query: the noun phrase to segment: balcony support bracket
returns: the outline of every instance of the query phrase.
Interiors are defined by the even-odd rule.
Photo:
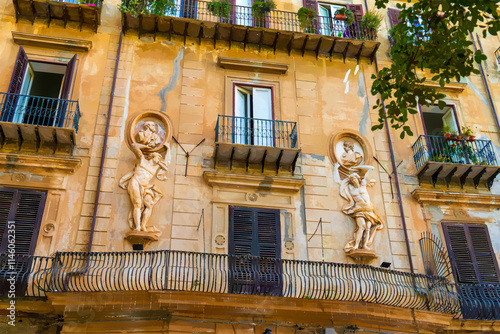
[[[460,178],[460,182],[461,188],[463,188],[466,182],[467,178],[467,177],[472,171],[473,170],[472,167],[469,167],[466,172],[464,172]]]
[[[158,17],[155,17],[154,19],[154,23],[153,38],[155,42],[156,40],[158,28]]]
[[[185,23],[185,27],[183,36],[184,40],[184,46],[186,45],[186,41],[188,32],[189,23]]]
[[[373,64],[373,62],[375,59],[376,53],[378,49],[380,44],[377,44],[374,49],[371,55],[370,56],[370,63]]]
[[[329,51],[329,56],[331,62],[332,60],[332,58],[334,50],[337,40],[338,39],[334,39],[333,42],[332,46]]]
[[[294,158],[291,166],[292,170],[291,171],[293,177],[294,175],[296,165],[296,163],[300,154],[300,151],[298,151],[295,156]]]
[[[248,43],[247,39],[248,41],[248,34],[249,30],[248,27],[245,31],[245,34],[243,39],[244,47],[244,51],[246,51],[247,41]]]
[[[273,50],[274,54],[276,54],[276,50],[278,39],[280,35],[280,32],[277,32],[275,38],[274,42],[273,43]]]
[[[359,63],[359,62],[362,51],[364,48],[365,43],[363,42],[361,45],[359,50],[357,54],[356,53],[356,58],[358,65]]]
[[[261,33],[259,40],[258,48],[259,54],[261,51],[261,47],[263,42],[264,34],[264,30],[262,30]]]
[[[426,164],[418,174],[417,176],[418,178],[419,185],[421,185],[421,183],[422,179],[426,172],[429,168],[429,167],[428,163],[427,166]]]
[[[475,188],[476,190],[478,186],[483,175],[486,173],[487,169],[488,168],[483,168],[473,179],[474,184]]]
[[[203,36],[204,26],[203,21],[200,25],[200,28],[198,36],[199,45],[201,45],[201,40]],[[230,39],[229,48],[230,50],[231,45],[231,41]]]
[[[173,19],[170,20],[169,35],[169,40],[170,42],[173,34]]]
[[[318,44],[315,51],[316,53],[316,59],[318,59],[319,53],[323,39],[324,38],[320,37]]]
[[[458,168],[459,167],[454,167],[448,174],[445,178],[447,187],[448,189],[451,182],[452,177],[453,177],[456,172]]]
[[[443,166],[441,166],[436,170],[437,171],[433,173],[432,177],[432,181],[434,188],[436,184],[438,179],[439,175],[443,168]]]
[[[219,28],[218,24],[215,25],[214,38],[214,49],[216,49],[217,36],[218,32],[218,28]]]
[[[295,34],[292,34],[291,38],[287,46],[288,54],[289,57],[291,55],[292,43],[294,39]]]
[[[231,26],[229,38],[229,39],[228,43],[229,42],[228,48],[230,51],[231,47],[231,44],[233,36],[234,26]]]
[[[498,175],[500,172],[500,168],[498,168],[494,173],[494,174],[490,176],[487,180],[488,191],[489,190],[491,190],[491,188],[495,179]]]
[[[265,164],[267,153],[267,149],[265,149],[264,152],[262,160],[262,172],[264,172]]]
[[[302,47],[302,57],[304,57],[305,53],[306,46],[309,39],[309,35],[306,35],[303,46]]]
[[[235,149],[235,147],[233,147],[231,152],[230,159],[230,170],[232,170],[233,160]]]
[[[343,59],[344,65],[345,63],[345,61],[347,54],[348,49],[351,43],[349,42],[347,42],[346,46],[343,52],[342,51]]]
[[[281,150],[277,160],[276,163],[276,175],[280,174],[279,173],[279,170],[281,161],[284,151],[285,150]]]
[[[248,173],[249,165],[249,160],[251,153],[251,148],[249,148],[247,156],[245,160],[246,160],[246,170]]]

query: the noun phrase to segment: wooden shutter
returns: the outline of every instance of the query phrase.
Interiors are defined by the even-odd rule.
[[[22,46],[20,46],[14,67],[9,86],[8,93],[15,94],[19,94],[21,90],[27,66],[28,66],[29,60]],[[6,96],[2,102],[3,104],[1,117],[1,121],[12,121],[16,109],[16,105],[18,100],[18,96]]]
[[[305,7],[313,10],[317,12],[318,14],[318,2],[315,0],[303,0],[303,7]]]
[[[11,79],[8,91],[8,93],[12,93],[19,94],[21,90],[22,84],[24,79],[24,75],[29,62],[28,58],[22,46],[20,46]]]
[[[387,13],[390,22],[391,28],[395,26],[396,24],[400,22],[399,18],[400,10],[392,8],[388,8]]]
[[[15,239],[15,253],[21,255],[32,255],[35,249],[44,206],[45,204],[46,193],[38,191],[22,189],[8,188],[0,187],[0,253],[4,253],[8,248],[8,234],[6,227],[8,221],[14,221]]]
[[[363,15],[363,6],[360,4],[348,4],[347,3],[346,8],[352,11],[354,15],[355,19],[355,21],[359,21],[362,19]]]
[[[448,223],[443,226],[455,277],[459,283],[499,283],[498,268],[491,245],[487,229],[485,225]]]
[[[68,102],[69,97],[71,90],[71,86],[73,79],[74,72],[76,63],[76,59],[77,55],[75,54],[68,63],[66,67],[66,71],[63,80],[60,96],[59,98],[64,101],[60,101],[57,119],[56,126],[61,127],[65,126],[65,119],[67,110]]]
[[[268,294],[279,294],[281,291],[281,265],[275,260],[281,257],[279,210],[239,207],[229,206],[229,254],[239,256],[238,258],[234,257],[230,257],[229,265],[230,267],[230,292],[235,293]],[[240,256],[251,255],[257,257],[268,257],[273,259],[245,258]]]

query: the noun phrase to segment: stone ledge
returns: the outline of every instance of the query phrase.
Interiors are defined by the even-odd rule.
[[[14,42],[20,45],[27,45],[39,47],[50,48],[54,48],[72,51],[83,51],[88,52],[92,47],[92,43],[91,41],[75,39],[63,38],[49,36],[24,33],[16,32],[12,31],[12,35]]]
[[[223,68],[228,69],[248,71],[255,71],[274,74],[284,74],[287,72],[289,65],[285,64],[263,61],[259,61],[246,59],[242,59],[223,57],[218,57],[218,65]]]
[[[434,190],[428,190],[417,188],[411,192],[412,196],[420,203],[438,204],[455,204],[459,205],[462,204],[485,207],[489,207],[495,209],[500,207],[500,195],[484,194],[461,193],[453,192],[446,192]]]
[[[421,84],[423,86],[437,89],[438,90],[446,91],[454,93],[459,93],[463,92],[467,85],[466,83],[462,83],[456,82],[452,83],[448,83],[443,87],[440,86],[438,82],[433,81],[429,80],[426,80],[425,82]]]
[[[278,191],[287,192],[298,192],[305,182],[304,178],[297,178],[274,176],[260,176],[244,174],[232,174],[220,172],[204,171],[204,178],[210,186],[219,186],[227,188],[240,188]]]
[[[81,159],[69,157],[51,157],[36,155],[32,155],[8,153],[0,153],[0,169],[26,170],[31,172],[35,172],[39,170],[49,173],[72,174],[82,165]]]

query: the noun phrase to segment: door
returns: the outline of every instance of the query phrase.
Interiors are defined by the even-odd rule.
[[[251,26],[252,26],[252,18],[253,18],[251,9],[252,5],[252,0],[235,0],[234,14],[235,19],[234,21],[236,25]]]
[[[16,60],[11,78],[7,95],[3,95],[2,104],[2,108],[1,121],[11,122],[15,115],[17,110],[18,94],[20,93],[23,86],[24,77],[29,61],[27,56],[22,46],[20,46]]]
[[[270,88],[259,88],[254,87],[253,90],[252,100],[253,110],[253,144],[261,146],[274,146],[275,141],[273,127],[272,93]]]
[[[282,292],[282,266],[279,260],[281,256],[281,246],[279,210],[229,206],[229,292],[233,293],[281,296]]]
[[[252,129],[251,116],[251,96],[252,98],[251,90],[242,87],[236,86],[235,90],[234,103],[234,118],[232,126],[233,128],[232,132],[233,138],[233,142],[239,144],[251,144],[251,133]]]
[[[32,67],[30,63],[28,63],[24,77],[20,92],[20,96],[15,109],[16,110],[13,116],[12,122],[17,123],[23,123],[25,118],[26,110],[29,100],[29,96],[34,77],[34,72]]]
[[[32,263],[32,258],[27,256],[34,254],[47,193],[39,191],[23,189],[0,187],[0,254],[14,254],[14,264],[8,262],[9,257],[2,257],[0,263],[0,295],[4,294],[8,285],[6,281],[11,275],[14,271],[17,282],[16,291],[17,296],[22,296],[27,288],[27,279]]]

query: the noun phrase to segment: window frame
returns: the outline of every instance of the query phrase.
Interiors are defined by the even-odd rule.
[[[452,108],[455,121],[457,128],[457,134],[461,134],[462,133],[461,128],[461,123],[458,116],[457,107],[455,103],[448,103],[447,102],[446,107],[450,107]],[[427,136],[429,135],[425,124],[423,110],[422,112],[422,107],[419,103],[418,106],[419,115],[423,130],[423,134]],[[438,106],[436,103],[434,106]]]
[[[276,120],[275,114],[274,101],[275,100],[274,95],[274,87],[269,85],[262,85],[245,83],[241,82],[233,81],[232,98],[232,116],[236,116],[235,111],[236,91],[236,87],[239,86],[245,86],[255,88],[267,88],[271,90],[271,99],[272,119],[270,120]],[[254,118],[253,115],[252,117],[248,117],[250,118]],[[252,113],[253,111],[253,105],[252,107]]]

